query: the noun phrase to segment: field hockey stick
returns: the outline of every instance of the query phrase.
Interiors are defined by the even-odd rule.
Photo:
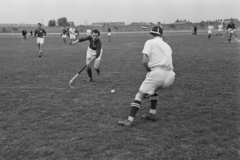
[[[231,29],[233,30],[228,30],[224,35],[219,38],[221,38],[225,37],[227,33],[231,32],[229,31],[234,31],[236,29]]]
[[[72,83],[81,73],[87,66],[86,64],[74,77],[70,80],[68,84],[70,88],[73,88],[72,84],[71,86]],[[97,58],[94,58],[92,59],[87,63],[89,63]]]

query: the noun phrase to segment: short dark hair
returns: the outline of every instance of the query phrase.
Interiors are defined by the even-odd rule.
[[[92,30],[92,33],[97,33],[99,37],[100,35],[100,31],[99,31],[96,29]]]
[[[41,26],[41,23],[39,23],[37,24]]]

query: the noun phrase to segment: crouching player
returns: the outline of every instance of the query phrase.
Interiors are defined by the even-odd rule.
[[[131,105],[130,113],[128,117],[125,121],[119,121],[117,125],[126,126],[131,126],[133,122],[137,112],[140,108],[143,99],[149,97],[151,106],[150,105],[150,110],[147,114],[142,116],[143,119],[154,121],[156,120],[156,111],[158,99],[158,95],[157,90],[166,88],[172,85],[174,81],[175,77],[175,73],[173,72],[172,57],[172,50],[168,44],[164,42],[158,30],[159,28],[155,25],[150,32],[153,37],[153,39],[146,41],[142,52],[143,54],[143,62],[144,66],[148,72],[145,79],[142,83],[138,92],[136,95],[134,100]]]
[[[102,53],[102,44],[100,38],[99,40],[100,33],[97,29],[93,30],[91,35],[84,37],[80,38],[72,43],[73,44],[77,43],[78,42],[88,41],[90,42],[89,46],[87,50],[86,61],[88,77],[89,77],[88,82],[89,82],[93,81],[92,74],[91,65],[90,67],[92,61],[91,60],[95,58],[94,63],[94,68],[99,76],[100,74],[100,68],[99,70],[100,64]]]

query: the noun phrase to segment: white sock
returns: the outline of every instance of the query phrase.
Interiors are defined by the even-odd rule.
[[[150,109],[149,113],[152,114],[156,114],[156,110]]]
[[[130,116],[128,117],[128,121],[129,121],[133,122],[134,118]]]

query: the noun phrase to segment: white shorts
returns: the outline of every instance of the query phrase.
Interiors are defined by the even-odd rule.
[[[43,44],[44,42],[44,38],[38,37],[37,38],[37,44]]]
[[[208,30],[208,34],[212,34],[212,31]]]
[[[111,32],[107,32],[109,33],[106,35],[111,36]]]
[[[230,33],[234,33],[234,31],[237,31],[235,29],[231,30],[233,29],[228,29],[229,34]]]
[[[62,38],[67,38],[67,35],[62,35]]]
[[[172,85],[174,81],[175,77],[175,73],[171,70],[167,70],[160,67],[156,67],[152,69],[152,71],[147,73],[146,78],[142,83],[139,90],[144,93],[151,95],[153,95],[155,92],[156,91],[161,88],[166,88]]]
[[[86,55],[87,53],[87,59],[90,59],[91,57],[91,59],[95,57],[96,55],[96,50],[92,50],[89,46],[87,50],[87,51]],[[101,58],[103,50],[101,48],[101,51],[99,57],[96,59],[101,60]]]
[[[70,39],[76,39],[76,36],[74,34],[70,34]]]

